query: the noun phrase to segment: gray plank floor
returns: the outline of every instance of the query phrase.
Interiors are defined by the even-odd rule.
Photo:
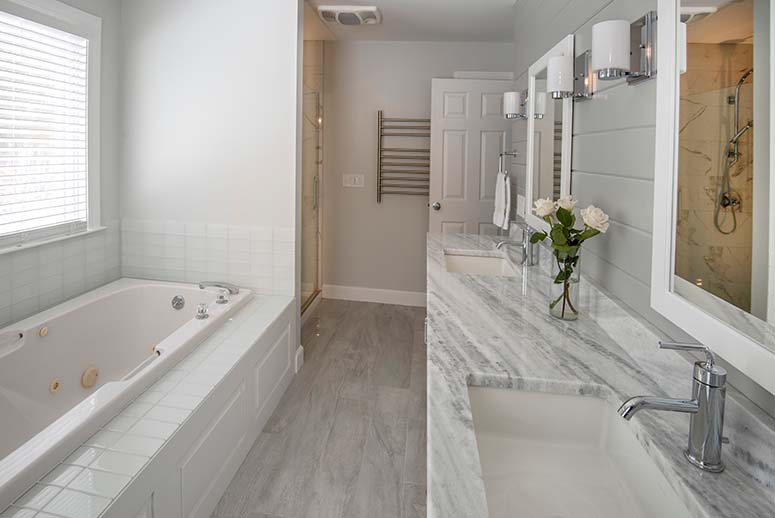
[[[378,304],[324,300],[302,330],[302,343],[305,349],[305,364],[292,383],[213,513],[212,518],[425,518],[426,472],[426,354],[422,339],[424,309]]]

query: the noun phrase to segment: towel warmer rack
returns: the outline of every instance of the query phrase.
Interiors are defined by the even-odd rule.
[[[387,145],[386,139],[418,138],[430,139],[430,119],[420,118],[389,118],[384,116],[383,111],[379,110],[377,114],[377,202],[381,203],[383,195],[410,195],[429,196],[430,176],[430,144],[425,147],[416,146],[404,147],[404,143]]]

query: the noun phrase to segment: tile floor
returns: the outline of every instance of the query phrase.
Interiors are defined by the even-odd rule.
[[[424,309],[343,301],[324,300],[302,330],[302,342],[305,348],[305,364],[286,393],[213,513],[212,518],[384,518],[425,518],[426,470],[426,357],[423,341]]]

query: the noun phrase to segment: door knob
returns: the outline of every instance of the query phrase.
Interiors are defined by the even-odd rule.
[[[439,211],[441,208],[441,204],[438,202],[434,202],[431,207],[434,209],[432,210]]]

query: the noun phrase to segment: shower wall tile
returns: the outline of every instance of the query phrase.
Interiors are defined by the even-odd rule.
[[[676,259],[676,271],[679,276],[702,287],[709,292],[745,310],[750,310],[751,290],[751,256],[753,188],[753,139],[745,138],[740,141],[741,160],[730,170],[730,185],[739,195],[742,201],[741,211],[736,214],[737,224],[736,230],[728,235],[720,232],[714,224],[716,203],[723,174],[727,163],[726,148],[733,131],[734,106],[728,103],[728,97],[734,94],[734,87],[741,75],[752,66],[752,45],[720,45],[690,44],[688,49],[689,71],[681,77],[681,100],[679,174],[678,183],[680,206],[677,234]],[[753,95],[751,83],[742,86],[739,106],[741,122],[753,118]],[[722,228],[729,229],[732,224],[732,215],[725,211],[721,215]]]
[[[7,254],[0,255],[0,327],[19,321],[120,277],[119,234],[119,221],[106,222],[106,230]]]
[[[262,294],[275,294],[293,296],[295,265],[294,255],[295,247],[293,228],[278,227],[238,226],[197,222],[162,221],[123,219],[121,223],[121,268],[122,276],[181,282],[197,282],[208,279],[230,282],[253,289]]]

